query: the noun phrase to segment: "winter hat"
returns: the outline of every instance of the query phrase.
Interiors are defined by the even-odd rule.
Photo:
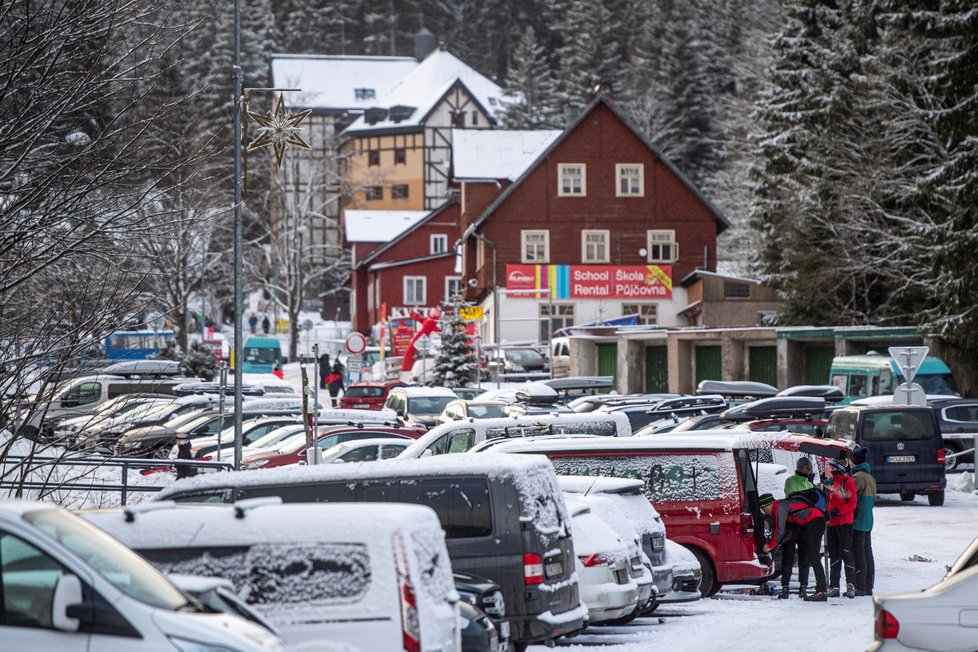
[[[759,496],[758,501],[761,508],[765,507],[773,504],[774,500],[773,494],[766,493]]]
[[[858,447],[850,452],[849,457],[851,461],[855,464],[861,464],[865,463],[866,459],[867,449],[864,447]]]
[[[834,459],[829,459],[828,463],[832,470],[832,474],[848,474],[849,470],[845,463],[840,460]]]
[[[799,471],[806,467],[812,468],[811,461],[806,457],[800,457],[796,463],[796,471]]]
[[[183,432],[180,432],[176,434],[176,440],[179,441],[184,441],[189,440],[189,436],[188,434]]]

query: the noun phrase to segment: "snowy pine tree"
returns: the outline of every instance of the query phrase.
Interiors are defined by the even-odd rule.
[[[544,127],[555,127],[562,123],[559,108],[554,106],[554,90],[553,77],[542,47],[537,44],[535,32],[532,27],[528,26],[521,37],[513,56],[514,62],[508,73],[504,87],[506,94],[513,98],[519,98],[508,105],[503,116],[504,126],[509,129],[532,129]]]
[[[195,341],[190,345],[186,355],[182,358],[182,365],[184,369],[189,375],[201,378],[205,381],[211,381],[216,375],[218,368],[214,354],[206,345],[199,341]]]
[[[433,374],[433,384],[451,388],[468,386],[475,381],[477,370],[477,363],[473,346],[469,342],[469,336],[466,330],[466,321],[459,315],[459,308],[467,305],[458,297],[452,297],[442,305],[440,324],[441,348],[436,358]]]
[[[620,49],[610,11],[601,0],[570,0],[563,29],[564,44],[559,53],[560,61],[557,77],[556,96],[559,105],[569,116],[573,116],[591,102],[599,89],[607,92],[616,93],[623,87],[624,67],[619,53]]]

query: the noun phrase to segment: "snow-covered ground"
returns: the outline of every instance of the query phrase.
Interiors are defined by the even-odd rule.
[[[649,650],[735,650],[768,651],[865,650],[873,641],[873,605],[871,597],[830,599],[827,603],[805,603],[794,596],[787,601],[721,593],[720,597],[690,604],[659,608],[654,617],[638,619],[626,627],[596,627],[561,645],[576,651],[605,650],[610,643],[621,652],[645,652]],[[919,497],[912,503],[901,503],[898,497],[881,497],[877,504],[873,537],[877,573],[875,592],[879,594],[920,590],[939,581],[946,569],[978,534],[978,497],[969,491],[974,487],[965,474],[949,476],[952,484],[961,483],[967,492],[949,490],[944,507],[930,507],[925,498]],[[547,647],[529,647],[530,652],[544,652]]]

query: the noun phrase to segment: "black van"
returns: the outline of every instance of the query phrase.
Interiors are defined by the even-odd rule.
[[[935,413],[931,408],[902,405],[887,406],[849,406],[832,411],[826,429],[826,437],[853,440],[868,451],[867,460],[877,484],[878,493],[898,493],[903,501],[912,501],[916,495],[927,495],[929,504],[935,506],[943,505],[946,485],[945,468],[946,454],[940,429]]]
[[[226,503],[262,496],[280,496],[284,502],[401,502],[427,505],[437,513],[445,533],[454,571],[487,577],[501,585],[512,640],[518,649],[584,629],[588,609],[580,603],[569,520],[552,465],[544,457],[484,455],[385,461],[381,463],[356,463],[263,470],[213,473],[174,483],[159,494],[157,500],[198,503]]]

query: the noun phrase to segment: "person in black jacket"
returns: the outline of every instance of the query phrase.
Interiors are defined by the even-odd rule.
[[[177,459],[190,460],[194,459],[192,452],[192,445],[188,436],[186,433],[178,433],[176,437],[177,449]],[[197,474],[197,468],[195,467],[177,462],[175,465],[177,479],[192,477]]]

